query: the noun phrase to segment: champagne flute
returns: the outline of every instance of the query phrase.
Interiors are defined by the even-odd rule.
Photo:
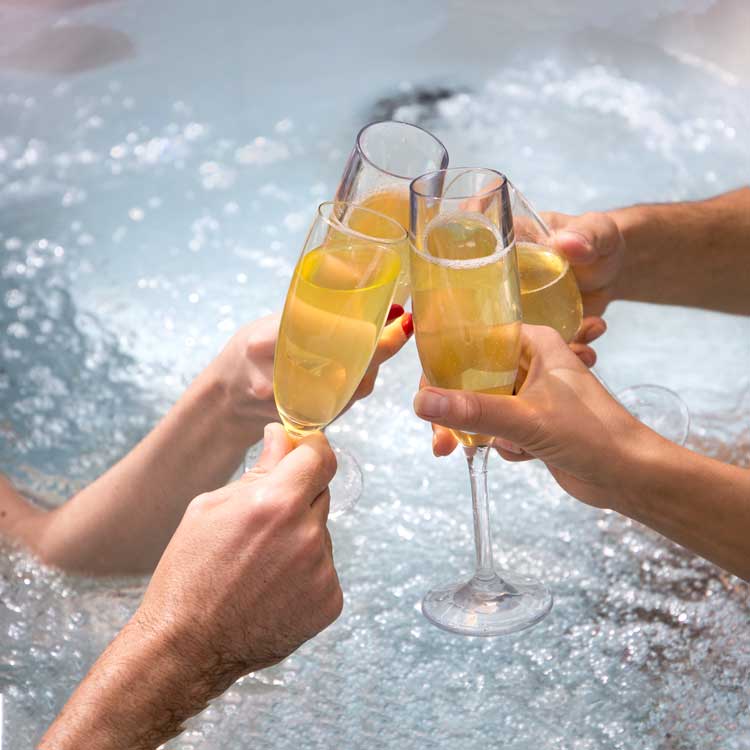
[[[409,185],[412,179],[431,170],[448,167],[448,152],[436,137],[416,125],[397,121],[380,121],[368,124],[360,130],[346,164],[335,196],[335,200],[357,204],[390,217],[407,230],[409,225]],[[334,449],[338,462],[338,471],[332,486],[339,496],[349,496],[354,504],[360,496],[364,483],[362,471],[356,458],[349,450],[337,445]],[[409,298],[408,269],[408,246],[404,246],[401,271],[393,302],[403,306]],[[350,227],[365,234],[379,231],[377,215],[361,212],[350,217]]]
[[[580,292],[568,260],[551,248],[551,231],[520,191],[511,184],[510,187],[521,288],[521,302],[524,322],[555,328],[568,344],[573,340],[582,322],[583,310]],[[688,408],[678,394],[662,386],[647,384],[634,385],[614,395],[595,371],[595,373],[600,382],[636,418],[667,439],[679,445],[684,445],[689,434],[690,416]]]
[[[444,146],[434,135],[415,125],[398,121],[381,121],[371,123],[362,128],[357,136],[354,147],[349,157],[336,193],[336,200],[354,203],[386,215],[398,222],[408,231],[409,227],[409,185],[413,179],[427,172],[446,168],[448,164],[448,154]],[[404,305],[409,296],[408,248],[402,260],[402,270],[394,299],[395,303]],[[366,233],[372,228],[370,215],[360,214],[351,226]]]
[[[411,182],[411,280],[416,342],[424,373],[430,385],[493,394],[512,394],[520,355],[521,313],[516,255],[513,242],[513,223],[507,180],[497,171],[486,169],[448,169],[426,174]],[[543,619],[552,607],[552,597],[544,585],[534,579],[494,567],[489,520],[487,461],[492,437],[455,431],[456,438],[463,444],[469,467],[473,507],[477,570],[471,578],[432,589],[423,599],[422,610],[429,621],[446,630],[460,634],[491,636],[514,632],[531,626]],[[479,212],[471,199],[480,196],[484,210]]]
[[[408,243],[406,232],[396,221],[368,209],[341,202],[328,202],[320,205],[303,247],[287,293],[275,352],[273,383],[277,409],[288,434],[295,439],[324,429],[343,411],[353,396],[370,363],[386,320],[401,269],[401,258]],[[340,492],[331,484],[331,514],[335,515],[351,507],[355,498]],[[352,229],[352,222],[370,221],[378,230],[366,233]]]

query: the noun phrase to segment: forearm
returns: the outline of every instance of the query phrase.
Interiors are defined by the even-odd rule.
[[[198,671],[191,665],[208,663],[201,658],[186,658],[179,641],[156,631],[140,621],[137,614],[105,651],[79,686],[39,744],[40,750],[77,750],[84,747],[100,750],[152,750],[180,732],[184,721],[204,708],[209,700],[228,687],[236,676],[218,668]]]
[[[711,459],[675,445],[648,431],[638,443],[628,479],[623,485],[623,493],[615,509],[644,524],[738,576],[750,581],[750,475],[750,471]]]
[[[750,314],[750,188],[746,187],[709,200],[668,204],[639,205],[609,212],[623,234],[627,249],[623,267],[615,288],[615,298],[665,304],[691,306],[738,314]]]
[[[95,573],[147,572],[153,568],[180,520],[189,501],[197,495],[222,485],[240,463],[249,445],[260,437],[261,426],[234,418],[226,407],[226,395],[216,380],[204,373],[188,390],[158,426],[123,459],[62,507],[48,515],[36,551],[48,564]]]

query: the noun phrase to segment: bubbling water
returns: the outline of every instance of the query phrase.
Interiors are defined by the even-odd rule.
[[[166,746],[175,750],[232,750],[257,745],[285,748],[432,746],[620,750],[709,747],[743,750],[750,732],[747,687],[750,682],[748,587],[634,523],[568,499],[540,465],[491,463],[497,559],[543,579],[555,594],[556,608],[544,623],[524,635],[481,641],[445,635],[424,622],[416,605],[433,580],[454,578],[471,567],[472,520],[461,456],[437,461],[430,453],[430,427],[414,418],[410,404],[420,376],[413,345],[383,369],[376,393],[328,429],[360,457],[367,482],[360,510],[331,528],[347,606],[338,622],[279,666],[243,679],[190,723],[186,733]],[[162,98],[147,109],[137,89],[102,76],[41,86],[13,82],[0,98],[0,467],[49,507],[94,478],[136,441],[240,323],[279,307],[315,204],[330,197],[357,127],[331,132],[330,122],[304,124],[295,111],[278,109],[263,128],[217,114],[195,101]],[[696,197],[746,181],[750,106],[742,88],[669,54],[599,29],[586,50],[528,46],[488,76],[474,75],[439,97],[410,97],[404,69],[391,72],[396,115],[431,127],[448,146],[454,164],[487,164],[507,172],[539,207],[578,211],[640,200]],[[73,579],[45,570],[14,549],[0,552],[0,684],[4,743],[20,749],[39,737],[91,663],[137,605],[143,581]],[[747,379],[747,325],[734,319],[693,318],[695,388],[687,393],[695,421],[690,445],[717,458],[749,465],[750,383]],[[637,371],[654,363],[663,378],[683,376],[677,365],[684,312],[658,311],[664,335],[649,349],[639,340],[610,360]],[[705,340],[721,340],[727,362],[721,373],[705,354]],[[644,307],[627,311],[646,318],[639,330],[658,330]]]

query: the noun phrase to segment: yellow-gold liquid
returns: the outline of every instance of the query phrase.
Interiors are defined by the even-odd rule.
[[[371,193],[357,203],[361,207],[384,214],[397,222],[408,232],[410,217],[409,192],[407,187],[403,189],[389,188]],[[391,236],[393,231],[390,225],[385,226],[377,218],[364,212],[354,212],[349,222],[349,226],[356,231],[373,237],[384,236]],[[402,247],[403,254],[401,258],[402,266],[393,301],[403,306],[408,299],[410,294],[409,281],[408,244]]]
[[[550,326],[559,332],[566,342],[571,342],[581,325],[583,312],[581,297],[575,277],[567,260],[548,248],[535,244],[519,242],[517,248],[521,293],[521,303],[524,322],[533,324]]]
[[[413,304],[417,347],[424,372],[430,384],[440,387],[500,395],[512,394],[519,360],[521,329],[517,270],[513,248],[502,254],[495,231],[482,220],[462,214],[459,218],[438,224],[426,235],[422,255],[413,248],[410,255]],[[462,444],[469,446],[488,445],[492,436],[453,431]],[[441,264],[424,256],[443,259]],[[462,262],[472,258],[472,268]]]
[[[295,270],[284,308],[274,361],[274,394],[279,413],[288,433],[301,436],[324,428],[343,410],[354,394],[370,362],[387,315],[400,269],[399,247],[387,247],[353,240],[346,243],[332,242],[311,251],[302,257]]]

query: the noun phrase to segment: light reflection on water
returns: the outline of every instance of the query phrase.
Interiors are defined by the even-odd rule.
[[[580,0],[561,13],[546,4],[456,2],[439,12],[427,1],[399,8],[400,30],[369,6],[356,3],[334,23],[325,6],[298,8],[295,29],[272,8],[161,4],[172,30],[148,23],[149,5],[84,3],[67,17],[0,3],[0,13],[33,15],[37,30],[64,17],[80,25],[110,26],[129,37],[135,57],[96,71],[96,36],[79,62],[89,64],[88,75],[34,75],[5,64],[0,102],[0,467],[49,504],[56,504],[127,451],[240,322],[278,308],[313,207],[330,196],[357,126],[379,111],[432,127],[450,149],[453,163],[488,163],[510,173],[539,206],[578,211],[635,201],[698,197],[747,181],[749,108],[743,59],[700,37],[699,22],[715,30],[716,18],[693,15],[710,2],[681,3],[694,12],[670,16],[674,2],[627,5],[628,22],[638,33],[611,30],[624,10]],[[470,510],[461,459],[433,460],[427,428],[411,415],[411,392],[418,370],[413,345],[384,369],[377,394],[344,417],[337,435],[371,466],[361,510],[334,527],[336,555],[348,603],[340,622],[275,670],[246,678],[199,718],[173,748],[241,748],[259,740],[277,747],[443,746],[529,748],[740,748],[749,731],[746,686],[750,677],[747,587],[625,520],[574,504],[538,466],[492,465],[497,554],[549,581],[557,602],[551,618],[529,634],[477,642],[440,634],[424,622],[414,606],[430,584],[468,567],[472,547]],[[49,721],[88,666],[136,605],[142,582],[94,582],[58,576],[11,552],[0,566],[0,691],[4,697],[6,743],[21,747]],[[616,304],[601,352],[606,379],[615,387],[649,379],[683,391],[695,413],[694,447],[725,460],[749,463],[749,323],[735,317]],[[365,58],[358,35],[364,27],[373,43]],[[706,342],[721,343],[715,359],[706,357]],[[644,342],[644,329],[660,333]]]

